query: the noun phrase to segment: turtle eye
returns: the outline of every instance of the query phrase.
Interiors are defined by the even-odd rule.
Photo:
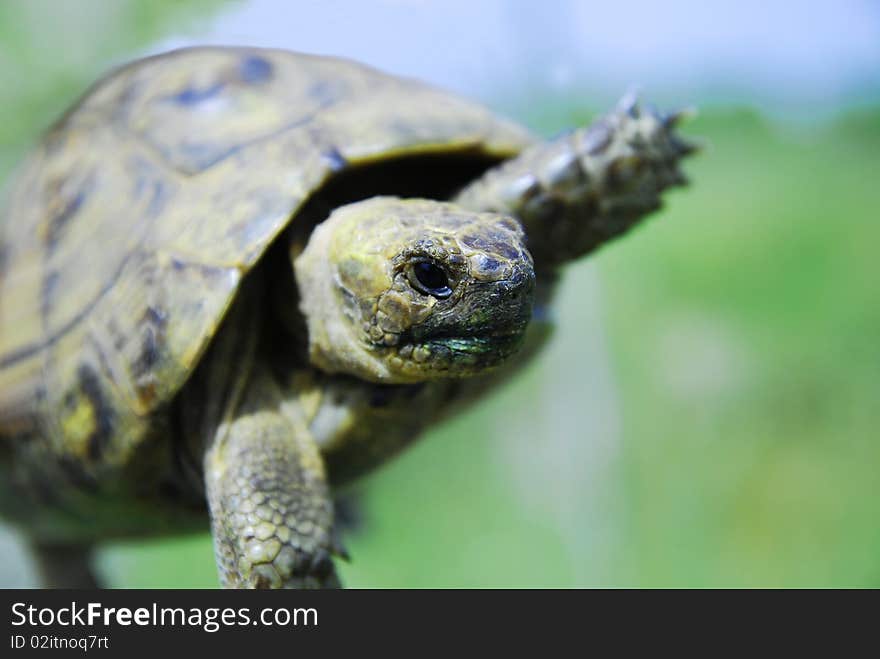
[[[441,267],[429,261],[423,261],[415,263],[412,267],[410,277],[411,283],[421,292],[442,299],[448,298],[452,294],[452,290],[449,284],[449,278],[445,270]]]

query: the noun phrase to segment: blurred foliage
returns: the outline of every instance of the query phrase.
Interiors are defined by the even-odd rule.
[[[694,189],[674,201],[668,217],[602,257],[602,272],[607,287],[608,321],[626,413],[622,466],[628,517],[624,546],[629,564],[626,582],[672,585],[880,585],[880,528],[877,524],[878,415],[880,411],[880,305],[876,248],[880,241],[880,190],[875,183],[880,159],[880,113],[866,112],[812,133],[782,138],[750,113],[712,114],[692,129],[710,138],[711,150],[693,166]]]
[[[686,128],[708,140],[709,148],[687,166],[694,187],[669,195],[667,210],[589,261],[570,266],[559,292],[557,336],[545,356],[480,407],[433,432],[362,486],[363,525],[346,539],[354,561],[341,569],[350,586],[880,586],[880,526],[877,522],[878,419],[880,415],[880,308],[878,290],[880,111],[865,111],[807,131],[784,131],[747,111],[710,111]],[[109,62],[223,3],[215,2],[64,2],[5,1],[0,8],[0,172]],[[116,586],[213,587],[217,579],[208,535],[119,545],[102,552],[102,567]],[[532,110],[527,123],[546,134],[588,119],[578,109],[556,104]]]

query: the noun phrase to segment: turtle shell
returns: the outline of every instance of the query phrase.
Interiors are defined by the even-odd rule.
[[[468,152],[496,161],[514,155],[533,140],[527,132],[480,106],[414,81],[390,76],[351,61],[272,50],[237,48],[195,48],[175,51],[129,64],[101,80],[51,128],[9,185],[0,223],[0,436],[39,434],[55,452],[95,464],[121,464],[146,434],[152,412],[173,398],[192,372],[218,328],[243,279],[311,195],[343,171],[411,156]]]

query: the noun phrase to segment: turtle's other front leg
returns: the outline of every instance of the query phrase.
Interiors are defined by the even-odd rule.
[[[91,567],[92,547],[86,544],[39,542],[32,542],[32,552],[37,564],[41,582],[44,588],[83,589],[95,589],[101,587]]]
[[[280,412],[279,397],[268,375],[256,377],[249,386],[244,402],[230,420],[219,424],[215,437],[205,456],[205,475],[216,557],[222,585],[228,588],[303,588],[340,587],[331,558],[332,546],[333,507],[319,450],[308,431]]]
[[[603,243],[623,233],[649,213],[661,207],[660,196],[665,189],[686,183],[678,165],[681,159],[695,150],[695,146],[682,140],[673,129],[684,113],[665,115],[639,105],[634,97],[628,96],[621,101],[616,109],[587,127],[563,135],[549,142],[535,145],[515,158],[492,169],[459,192],[454,201],[468,208],[501,212],[514,215],[523,223],[537,274],[547,274],[561,264],[585,255]]]

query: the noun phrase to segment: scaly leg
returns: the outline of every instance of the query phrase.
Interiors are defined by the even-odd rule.
[[[205,477],[217,561],[222,585],[228,588],[293,588],[340,587],[331,558],[333,550],[333,507],[319,450],[308,431],[281,412],[281,397],[270,375],[260,372],[250,382],[242,404],[229,421],[221,423],[205,456]]]
[[[675,135],[674,127],[685,113],[665,115],[639,105],[634,97],[628,96],[622,100],[616,109],[592,124],[526,150],[517,157],[494,168],[458,193],[453,201],[467,208],[512,214],[522,222],[539,277],[553,271],[560,265],[585,255],[600,245],[623,233],[661,205],[660,196],[665,189],[686,183],[678,166],[680,159],[694,151],[696,147]]]

